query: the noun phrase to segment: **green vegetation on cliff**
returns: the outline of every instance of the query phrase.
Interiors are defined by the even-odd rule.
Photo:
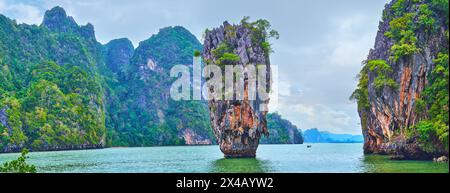
[[[428,109],[428,115],[416,125],[415,131],[419,133],[420,138],[419,139],[424,149],[429,152],[433,152],[436,145],[441,146],[447,151],[449,147],[449,81],[449,58],[448,53],[446,54],[440,53],[434,61],[436,65],[430,76],[430,82],[423,92],[423,100],[420,98],[417,106],[419,113],[422,113]]]
[[[199,57],[203,48],[195,36],[181,26],[163,28],[156,34],[144,41],[135,49],[130,41],[125,38],[113,40],[104,45],[97,42],[93,26],[89,24],[81,26],[60,7],[55,7],[45,13],[44,19],[41,25],[18,24],[14,21],[0,14],[0,152],[17,152],[26,147],[32,151],[96,148],[108,146],[141,146],[164,145],[185,145],[185,131],[199,139],[208,139],[214,143],[214,138],[210,127],[208,107],[205,101],[175,101],[170,98],[169,89],[175,79],[169,76],[170,69],[175,65],[191,66],[194,56]],[[246,24],[256,33],[263,32],[261,37],[256,38],[257,43],[266,44],[269,37],[277,37],[276,31],[270,30],[270,26],[265,19]],[[239,60],[239,56],[235,54],[224,45],[218,53],[222,65],[231,64]],[[287,142],[284,138],[280,142]]]
[[[188,129],[205,138],[212,139],[212,133],[209,124],[209,114],[205,103],[201,101],[175,101],[170,98],[169,91],[171,84],[175,79],[169,76],[170,69],[175,65],[183,65],[190,66],[193,62],[193,56],[199,54],[202,46],[195,36],[181,26],[163,28],[156,34],[148,39],[141,42],[131,55],[120,55],[121,51],[115,51],[116,55],[110,55],[114,58],[119,59],[118,68],[113,75],[117,81],[110,84],[111,92],[108,108],[107,127],[111,128],[108,133],[108,144],[114,146],[141,146],[164,145],[184,145],[183,130]],[[110,43],[106,45],[108,50],[122,49]],[[129,45],[122,44],[123,49],[128,50]],[[122,60],[118,58],[127,58]]]
[[[398,84],[391,78],[389,78],[389,73],[392,73],[392,67],[384,60],[368,60],[365,64],[359,75],[359,81],[357,89],[353,92],[350,98],[352,100],[358,100],[358,109],[368,109],[370,106],[368,99],[368,88],[369,80],[368,73],[375,73],[376,75],[374,80],[373,85],[378,96],[386,86],[392,89],[398,89]]]
[[[199,55],[202,46],[189,31],[180,26],[163,28],[159,33],[140,43],[136,51],[130,41],[124,38],[111,41],[107,45],[102,45],[96,41],[93,26],[89,24],[80,27],[60,6],[45,12],[44,20],[40,26],[21,24],[0,15],[0,152],[16,152],[25,147],[33,151],[94,148],[112,146],[181,145],[185,143],[181,134],[184,129],[189,129],[206,138],[212,138],[206,104],[200,101],[173,101],[169,96],[169,88],[174,79],[169,77],[170,68],[177,64],[192,65],[193,54]]]
[[[417,43],[418,40],[416,36],[417,32],[425,32],[425,34],[430,35],[438,29],[436,19],[441,19],[436,16],[444,12],[448,15],[448,0],[433,0],[430,2],[418,0],[398,0],[391,6],[395,17],[389,22],[390,30],[385,33],[386,36],[394,40],[394,45],[391,46],[392,58],[394,62],[418,52],[419,50]],[[411,12],[407,12],[407,7],[413,7],[418,11]],[[444,19],[448,26],[448,16]],[[387,20],[392,18],[383,18]]]
[[[409,137],[419,136],[418,140],[423,150],[430,153],[434,153],[439,149],[445,149],[448,153],[448,137],[449,127],[448,116],[449,112],[448,99],[448,81],[449,77],[448,64],[448,47],[440,47],[434,60],[435,66],[427,78],[428,84],[422,93],[421,97],[417,99],[415,109],[421,116],[421,120],[415,125],[408,128],[408,133]],[[413,2],[401,0],[396,2],[393,6],[398,17],[393,19],[390,23],[391,30],[386,33],[387,37],[394,39],[395,44],[390,48],[394,54],[394,61],[410,56],[420,50],[417,46],[418,42],[417,34],[421,33],[425,35],[425,39],[434,35],[437,31],[441,29],[436,21],[444,19],[447,26],[445,34],[445,38],[448,45],[448,18],[449,0],[432,0],[431,2],[415,0]],[[418,11],[412,12],[406,12],[404,8],[408,6],[415,6]],[[438,16],[444,15],[443,19]]]
[[[103,87],[97,69],[96,55],[100,54],[97,43],[93,41],[94,37],[90,33],[84,34],[90,29],[85,26],[72,25],[62,21],[70,20],[62,9],[58,7],[47,12],[42,26],[19,24],[3,16],[0,16],[0,76],[2,80],[0,84],[0,116],[2,120],[0,127],[0,151],[20,151],[23,147],[38,150],[85,148],[102,146],[106,130],[104,120],[104,114]],[[52,28],[55,25],[64,27],[66,31],[58,31]],[[55,20],[56,16],[63,20]]]
[[[269,42],[269,39],[272,38],[279,39],[279,32],[271,28],[271,26],[270,22],[264,19],[259,19],[253,22],[249,22],[250,17],[246,16],[241,20],[241,25],[251,30],[252,32],[252,39],[253,43],[260,44],[264,51],[267,56],[273,51]]]
[[[448,49],[449,35],[448,18],[449,0],[392,0],[386,7],[383,13],[383,20],[380,25],[374,49],[370,53],[359,75],[359,83],[351,98],[357,100],[362,129],[366,139],[365,152],[375,152],[394,153],[407,158],[420,159],[428,159],[442,155],[448,155],[448,78]],[[374,141],[383,141],[381,145]]]
[[[261,138],[261,143],[266,144],[302,144],[303,142],[303,138],[302,131],[299,129],[289,121],[285,119],[284,119],[277,113],[270,113],[268,114],[267,115],[267,126],[269,130],[270,136],[271,137],[265,137]]]

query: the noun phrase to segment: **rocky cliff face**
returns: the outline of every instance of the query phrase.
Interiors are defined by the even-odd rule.
[[[215,143],[209,120],[208,106],[205,101],[175,101],[169,98],[169,89],[175,78],[168,77],[171,67],[179,64],[191,66],[195,50],[203,50],[202,45],[192,33],[180,26],[162,28],[159,33],[144,41],[135,50],[130,40],[125,38],[113,40],[103,46],[96,41],[94,27],[90,24],[81,26],[60,7],[55,7],[46,12],[41,26],[20,24],[0,14],[0,152],[8,152],[19,151],[25,147],[33,151],[96,148],[108,146],[190,145]],[[245,63],[268,63],[260,42],[252,42],[249,31],[240,26],[238,35],[243,38],[231,40]],[[253,111],[254,102],[247,101],[236,107],[236,114],[241,109],[247,109],[240,115],[262,116],[264,112]],[[245,116],[243,127],[252,123],[257,124],[266,120],[254,121]],[[257,144],[254,130],[250,130],[252,140]],[[279,133],[293,133],[281,129]],[[286,128],[275,124],[276,128]],[[209,46],[216,46],[217,42]]]
[[[244,93],[235,93],[244,95],[243,100],[222,100],[214,98],[209,99],[210,121],[216,138],[221,150],[226,157],[254,157],[262,134],[268,135],[266,117],[267,111],[260,111],[260,104],[268,104],[269,100],[248,100],[248,86],[247,77],[244,77]],[[255,66],[259,64],[267,66],[267,82],[270,82],[270,64],[268,51],[263,48],[262,44],[266,39],[257,39],[258,33],[265,33],[260,30],[252,30],[254,27],[244,22],[239,25],[230,25],[227,21],[221,26],[205,33],[203,58],[207,65],[215,64],[222,67],[225,65],[238,65],[242,66],[251,65]],[[210,89],[210,96],[215,92]]]
[[[213,144],[213,143],[209,137],[210,136],[200,135],[198,134],[194,131],[188,128],[187,128],[185,129],[184,129],[179,132],[179,136],[183,138],[186,145],[209,145]]]
[[[159,145],[180,145],[211,144],[212,134],[208,120],[208,115],[206,103],[199,101],[175,101],[170,98],[170,87],[175,79],[169,76],[171,68],[176,65],[192,66],[194,50],[201,50],[202,46],[195,36],[182,26],[161,28],[159,32],[148,39],[140,42],[138,47],[134,50],[129,40],[124,39],[114,40],[107,44],[105,50],[106,64],[117,81],[110,81],[111,93],[108,107],[107,126],[113,130],[111,140],[113,146],[136,146]]]
[[[122,70],[128,67],[129,65],[134,52],[134,48],[131,42],[131,41],[126,38],[122,38],[120,39],[116,39],[109,42],[104,46],[105,62],[108,67],[113,73],[120,74]]]
[[[446,54],[447,76],[437,77],[437,81],[448,79],[448,15],[448,1],[446,1],[447,12],[445,13],[445,1],[424,1],[394,0],[386,5],[376,38],[374,47],[369,53],[367,60],[359,76],[360,80],[358,88],[352,96],[358,100],[358,111],[361,118],[361,122],[364,138],[364,153],[392,154],[399,158],[414,159],[427,159],[444,154],[448,155],[448,117],[443,122],[443,131],[435,134],[417,126],[421,121],[428,120],[435,122],[436,115],[431,112],[433,100],[428,103],[423,101],[430,98],[429,92],[424,92],[431,84],[433,74],[438,58]],[[441,107],[448,112],[448,87],[447,89],[447,104],[443,103]],[[434,141],[430,148],[425,148],[425,143],[420,141]],[[447,141],[441,136],[446,134]]]
[[[67,16],[64,10],[59,6],[45,12],[44,20],[40,26],[23,24],[18,24],[13,20],[0,15],[0,152],[12,152],[27,148],[34,151],[97,148],[103,147],[105,143],[106,131],[104,120],[105,113],[103,89],[97,69],[104,64],[102,54],[102,45],[95,40],[94,29],[92,25],[79,26],[72,18]]]
[[[47,27],[50,31],[57,32],[67,33],[72,32],[77,32],[79,31],[79,27],[78,25],[73,18],[74,17],[67,16],[65,10],[58,6],[56,7],[55,7],[50,10],[46,11],[46,13],[43,20],[42,25],[43,26]]]
[[[270,134],[270,136],[268,137],[262,137],[260,141],[261,144],[302,144],[304,140],[304,136],[303,135],[302,130],[299,129],[289,121],[285,119],[284,119],[277,113],[270,113],[268,114],[267,115],[267,127]]]

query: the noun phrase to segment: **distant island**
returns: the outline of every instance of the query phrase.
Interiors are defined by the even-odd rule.
[[[321,131],[316,128],[312,128],[305,131],[303,133],[304,142],[307,143],[363,143],[364,141],[363,136],[361,135],[343,134],[339,134],[333,133],[326,131]]]

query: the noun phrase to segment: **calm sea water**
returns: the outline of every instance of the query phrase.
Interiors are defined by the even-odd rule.
[[[112,148],[93,150],[49,152],[33,152],[29,154],[29,162],[37,166],[38,172],[139,172],[334,172],[432,172],[449,172],[449,163],[436,163],[429,161],[397,161],[391,160],[386,156],[373,155],[365,156],[362,151],[362,144],[311,144],[312,148],[307,148],[306,144],[301,145],[260,145],[255,159],[225,159],[217,146],[186,146],[164,147],[120,148]],[[19,154],[0,154],[0,163],[18,158]]]

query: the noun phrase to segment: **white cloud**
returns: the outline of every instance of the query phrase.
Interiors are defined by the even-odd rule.
[[[2,0],[0,0],[0,13],[3,13],[6,8],[5,2]]]
[[[22,3],[9,3],[6,1],[1,0],[3,1],[0,1],[0,12],[5,15],[13,18],[19,23],[35,24],[39,24],[42,20],[42,10],[39,8],[35,6]]]
[[[372,44],[373,44],[376,35],[376,31],[370,32],[363,34],[359,31],[361,27],[365,27],[368,23],[372,22],[373,27],[378,23],[372,21],[377,21],[370,18],[365,15],[355,14],[357,15],[347,16],[343,18],[337,19],[334,22],[335,28],[337,29],[335,33],[329,35],[328,39],[330,43],[331,41],[332,50],[331,54],[328,59],[329,63],[333,65],[342,66],[347,66],[360,67],[355,65],[361,62],[367,55],[368,51],[365,49],[360,49]]]
[[[356,84],[355,76],[361,68],[361,63],[366,57],[369,49],[373,46],[379,20],[381,16],[382,6],[377,10],[373,10],[370,15],[366,11],[358,10],[348,10],[344,13],[333,13],[331,17],[325,17],[315,25],[308,25],[308,29],[317,33],[302,34],[301,37],[312,37],[316,41],[310,41],[306,38],[298,43],[289,39],[274,46],[276,53],[273,58],[280,66],[281,76],[286,78],[291,90],[300,90],[301,92],[291,92],[287,95],[281,96],[278,105],[279,113],[301,128],[306,129],[315,127],[324,130],[341,133],[361,134],[356,105],[348,100]]]
[[[358,129],[351,129],[358,126],[359,119],[355,118],[354,113],[349,113],[346,108],[347,107],[329,106],[321,104],[292,104],[280,102],[279,107],[284,110],[279,112],[282,116],[288,119],[296,125],[301,127],[302,129],[317,128],[337,133],[342,133],[361,134],[361,131]]]

